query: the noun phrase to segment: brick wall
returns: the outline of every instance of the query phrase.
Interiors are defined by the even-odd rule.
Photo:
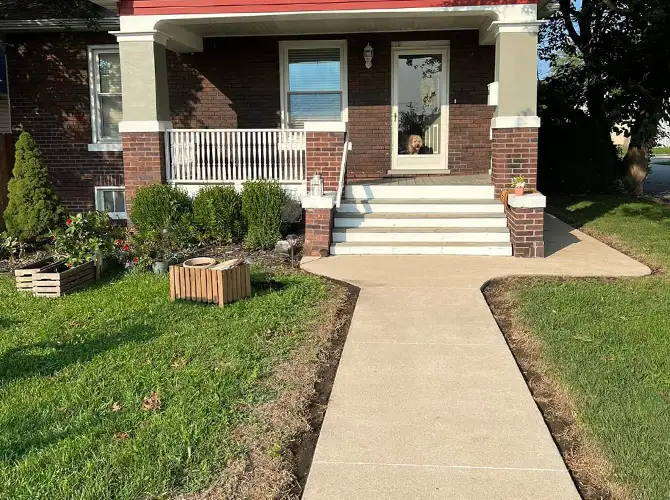
[[[517,128],[515,129],[493,129],[493,135],[492,154],[493,158],[492,167],[492,178],[495,188],[495,196],[498,197],[503,189],[509,188],[512,178],[523,175],[527,182],[527,188],[537,189],[538,128]]]
[[[306,176],[308,183],[314,174],[319,174],[323,178],[324,188],[324,192],[337,191],[339,182],[339,178],[344,144],[344,134],[340,133],[326,132],[308,132],[306,139]]]
[[[516,208],[507,206],[506,210],[513,252],[514,257],[523,257],[527,258],[544,257],[544,208]]]
[[[305,209],[305,240],[303,252],[304,256],[326,257],[329,255],[332,238],[332,229],[334,218],[334,209]]]
[[[277,128],[280,123],[279,54],[278,39],[265,37],[251,38],[241,38],[204,39],[204,53],[178,54],[168,51],[168,75],[172,120],[175,127],[188,128]]]
[[[94,186],[114,186],[123,185],[122,153],[116,152],[88,152],[88,145],[92,140],[88,75],[87,45],[116,43],[115,37],[106,33],[78,33],[10,34],[6,37],[6,47],[8,61],[12,127],[16,135],[23,130],[30,132],[39,145],[48,168],[51,182],[59,193],[66,208],[73,211],[94,210]]]
[[[157,132],[149,132],[145,133],[122,133],[125,184],[126,188],[126,209],[129,214],[131,210],[133,198],[138,187],[165,182],[165,170],[164,166],[165,156],[165,149],[164,134]]]

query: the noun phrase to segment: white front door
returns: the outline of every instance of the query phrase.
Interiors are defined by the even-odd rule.
[[[447,170],[448,124],[448,47],[428,43],[423,47],[413,42],[410,47],[397,46],[393,48],[392,136],[393,140],[392,169],[397,170]]]

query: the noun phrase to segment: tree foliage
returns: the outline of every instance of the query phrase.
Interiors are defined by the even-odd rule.
[[[666,0],[583,0],[581,8],[577,8],[575,0],[560,0],[558,10],[543,30],[542,57],[552,63],[555,71],[550,78],[560,85],[573,88],[578,98],[577,105],[587,112],[591,125],[601,137],[608,136],[611,131],[623,132],[631,140],[626,158],[627,176],[632,189],[639,193],[648,170],[648,157],[658,137],[660,121],[670,119],[670,88],[667,77],[670,58],[670,38],[667,34],[667,28],[670,24],[670,3]],[[574,64],[560,64],[570,60]]]
[[[29,133],[23,132],[16,144],[15,165],[13,172],[13,177],[8,184],[8,192],[9,202],[4,214],[4,218],[8,234],[25,242],[33,241],[45,235],[62,223],[65,213],[57,195],[52,189],[48,180],[48,172],[36,142]]]

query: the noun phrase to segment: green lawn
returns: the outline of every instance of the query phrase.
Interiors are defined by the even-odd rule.
[[[670,155],[670,148],[662,147],[656,147],[658,148],[653,148],[652,152],[656,155]]]
[[[176,492],[199,490],[206,486],[229,459],[244,452],[231,433],[238,425],[251,422],[251,408],[276,397],[263,383],[274,366],[286,358],[319,319],[319,305],[328,299],[329,289],[321,280],[302,274],[267,274],[257,269],[253,272],[254,296],[222,309],[197,303],[169,303],[169,279],[148,274],[133,274],[109,280],[87,291],[59,299],[36,298],[15,292],[12,279],[0,277],[0,497],[4,499],[98,499],[162,498]],[[160,402],[143,409],[143,401],[155,391]]]
[[[639,499],[670,499],[670,342],[670,277],[661,274],[647,278],[612,280],[534,280],[514,292],[522,320],[540,342],[543,357],[552,375],[568,387],[578,410],[577,418],[586,426],[587,439],[593,439],[614,467],[613,481],[628,486]],[[568,222],[578,225],[639,256],[658,268],[670,269],[670,207],[624,197],[589,197],[576,198],[552,198],[550,211]]]

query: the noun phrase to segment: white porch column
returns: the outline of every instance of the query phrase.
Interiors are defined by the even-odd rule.
[[[148,33],[116,33],[119,44],[122,82],[123,112],[123,120],[120,126],[120,132],[159,132],[171,127],[170,117],[166,54],[166,45],[168,38],[162,33],[155,31]]]
[[[492,128],[539,127],[537,116],[537,50],[539,26],[540,22],[522,22],[516,23],[494,22],[489,29],[495,40],[496,53],[495,64],[495,82],[492,90],[491,103],[496,106]]]

